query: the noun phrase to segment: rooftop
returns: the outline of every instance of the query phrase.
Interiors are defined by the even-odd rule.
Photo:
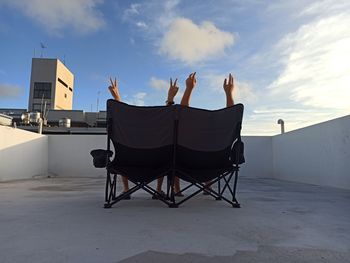
[[[0,211],[2,211],[0,219],[0,262],[166,262],[340,262],[350,262],[350,212],[347,208],[350,201],[350,191],[327,187],[268,179],[240,178],[238,196],[243,208],[236,209],[221,201],[216,201],[206,196],[201,196],[190,201],[176,209],[171,209],[160,202],[151,199],[149,195],[143,192],[136,193],[131,199],[119,203],[110,209],[102,209],[104,178],[69,178],[55,177],[0,183]]]
[[[350,201],[350,115],[340,118],[276,136],[244,136],[246,162],[240,169],[237,198],[242,208],[233,208],[225,202],[201,195],[173,210],[141,191],[135,193],[130,200],[118,203],[109,209],[104,209],[105,169],[94,169],[89,151],[106,147],[106,135],[97,133],[90,134],[44,135],[0,125],[0,262],[155,262],[237,262],[241,263],[250,262],[350,262],[350,212],[348,208]]]

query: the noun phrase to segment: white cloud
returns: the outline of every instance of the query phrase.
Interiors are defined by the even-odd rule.
[[[95,7],[103,2],[103,0],[59,0],[61,1],[53,0],[28,0],[24,1],[20,0],[3,0],[4,3],[19,10],[33,20],[43,27],[51,34],[56,35],[60,35],[64,29],[68,30],[72,29],[76,32],[84,34],[96,31],[103,27],[105,23],[103,16]]]
[[[16,85],[8,84],[4,83],[0,83],[0,98],[5,99],[12,98],[16,98],[20,96],[23,90],[22,88]]]
[[[160,53],[167,55],[170,59],[179,60],[188,64],[192,64],[223,55],[225,48],[232,46],[234,42],[234,37],[232,33],[220,30],[212,23],[208,21],[202,22],[199,26],[189,19],[183,18],[176,18],[171,24],[160,41]]]
[[[139,27],[137,28],[147,29],[146,33],[144,37],[153,39],[158,38],[160,33],[164,31],[171,23],[177,16],[176,8],[180,1],[178,0],[166,0],[162,1],[154,0],[153,1],[149,0],[137,4],[133,3],[128,8],[124,10],[122,17],[122,21],[127,22],[134,26]],[[148,27],[144,27],[145,24]]]
[[[151,77],[150,82],[149,80],[149,85],[153,88],[157,90],[160,90],[167,91],[169,87],[169,83],[166,81],[162,79],[154,78],[156,77]]]
[[[148,27],[146,23],[142,21],[138,21],[137,23],[136,21],[136,26],[143,29],[147,29]]]
[[[340,13],[338,12],[342,12],[345,10],[349,10],[350,6],[350,2],[347,0],[340,0],[336,1],[332,0],[321,0],[323,1],[318,0],[311,4],[301,11],[300,15],[302,16],[306,15],[307,16],[314,16],[312,15],[320,16],[324,16],[325,14],[332,15]]]
[[[253,65],[257,70],[269,68],[267,73],[274,71],[276,75],[268,85],[268,87],[259,92],[262,96],[251,111],[247,113],[243,130],[247,134],[275,134],[279,132],[279,127],[276,123],[279,118],[284,119],[287,131],[297,129],[346,115],[350,113],[350,91],[349,87],[350,79],[350,25],[350,5],[348,1],[333,1],[325,0],[309,4],[305,3],[296,5],[293,10],[286,8],[292,15],[285,14],[286,20],[295,19],[296,28],[282,37],[276,46],[257,56],[259,65]],[[255,125],[260,128],[257,131]]]
[[[130,18],[131,17],[139,14],[139,10],[141,7],[141,5],[139,4],[131,4],[129,8],[126,9],[123,13],[123,19],[125,19],[125,20]]]
[[[242,82],[235,79],[234,82],[234,99],[235,103],[254,103],[257,99],[257,95],[253,90],[250,84],[246,82]],[[221,93],[223,97],[224,95],[223,83],[225,78],[228,78],[228,76],[222,75],[206,74],[203,78],[205,83],[204,84],[214,91]]]
[[[340,14],[340,15],[324,18],[303,26],[296,32],[288,35],[280,41],[278,47],[282,55],[281,60],[284,67],[278,78],[269,86],[273,95],[278,96],[288,96],[291,100],[306,106],[321,108],[343,109],[344,113],[349,112],[350,108],[349,104],[350,92],[349,86],[350,80],[350,26],[350,15],[346,14]]]
[[[132,96],[131,100],[126,100],[125,102],[131,105],[144,106],[145,104],[145,100],[144,102],[146,95],[147,97],[147,93],[143,92],[138,92]]]

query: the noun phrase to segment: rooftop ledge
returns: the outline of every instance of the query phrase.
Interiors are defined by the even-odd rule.
[[[269,178],[342,188],[350,190],[350,115],[276,136],[242,136],[245,144],[245,155],[247,162],[241,167],[240,177],[261,178]],[[0,126],[0,182],[12,180],[33,178],[39,176],[92,177],[105,177],[104,169],[94,169],[90,153],[91,149],[106,148],[106,134],[87,135],[83,134],[51,135],[42,135],[10,127]]]
[[[106,147],[106,135],[41,135],[0,125],[0,262],[222,262],[350,262],[350,212],[347,208],[350,202],[350,115],[277,136],[244,136],[246,163],[242,167],[238,183],[238,197],[242,209],[233,209],[223,202],[215,201],[205,196],[199,196],[177,209],[169,209],[161,203],[153,200],[146,193],[140,192],[132,196],[132,200],[118,203],[111,209],[103,209],[105,169],[94,169],[89,153],[91,149]]]

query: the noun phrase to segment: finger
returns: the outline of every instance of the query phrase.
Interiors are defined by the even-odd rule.
[[[225,78],[224,82],[224,86],[228,85],[227,84],[227,79]]]
[[[188,78],[192,79],[190,78],[192,78],[192,74],[194,73],[191,73]]]
[[[196,72],[194,72],[192,77],[195,78]]]
[[[110,76],[110,81],[112,86],[114,86],[112,78]]]
[[[117,81],[115,77],[115,83],[114,81],[115,87],[117,87]]]
[[[178,79],[176,77],[174,84],[175,88],[176,87],[177,81]]]
[[[111,94],[112,94],[113,98],[116,98],[117,96],[116,92],[115,91],[112,86],[109,86],[108,89],[109,89]]]
[[[170,86],[173,86],[172,82],[172,78],[170,78]]]

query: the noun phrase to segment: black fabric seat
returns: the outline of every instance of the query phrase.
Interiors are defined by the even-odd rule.
[[[151,182],[163,176],[167,177],[167,198],[161,197],[157,198],[171,207],[176,207],[204,190],[206,186],[204,182],[218,183],[217,191],[209,189],[209,193],[218,200],[223,199],[235,207],[240,207],[235,195],[239,168],[239,164],[244,163],[243,146],[240,135],[243,112],[243,105],[241,104],[215,111],[192,108],[179,105],[169,106],[144,107],[134,106],[112,100],[107,100],[107,150],[109,154],[105,154],[107,161],[107,175],[105,197],[105,207],[110,207],[114,204],[124,199],[125,195],[130,195],[141,188],[152,195],[158,194],[149,184]],[[175,198],[175,194],[173,189],[175,176],[190,183],[181,191],[183,192],[195,185],[198,189],[193,193],[178,202]],[[117,195],[116,190],[117,175],[123,175],[136,185],[127,192]],[[110,160],[111,141],[115,150],[114,159]],[[233,195],[230,201],[224,194],[226,189]],[[101,161],[96,163],[101,166],[103,162],[100,156]],[[234,175],[233,186],[231,182],[233,177]]]
[[[119,174],[126,177],[131,181],[134,183],[139,183],[150,182],[166,175],[171,171],[171,167],[167,166],[154,167],[138,166],[119,166],[113,165],[106,169],[113,174]]]
[[[132,193],[140,189],[144,190],[152,195],[158,194],[155,189],[149,186],[149,183],[160,177],[167,175],[172,167],[173,154],[174,124],[175,109],[172,107],[161,106],[153,107],[143,107],[133,106],[113,100],[107,100],[107,132],[108,136],[107,143],[107,148],[110,149],[110,142],[112,142],[115,150],[115,154],[114,158],[107,166],[106,194],[105,195],[106,202],[105,207],[109,207],[123,199],[123,195]],[[116,175],[118,174],[126,177],[136,185],[126,193],[116,194]],[[170,205],[170,202],[165,198],[158,199]],[[169,189],[170,181],[167,184]]]
[[[243,113],[243,104],[238,104],[234,106],[214,111],[199,109],[188,107],[181,107],[179,115],[179,123],[177,131],[176,174],[179,178],[191,183],[189,187],[183,188],[182,193],[193,185],[199,189],[175,204],[179,205],[187,201],[204,190],[209,188],[209,193],[218,200],[223,199],[228,202],[234,207],[240,206],[236,198],[236,189],[238,176],[239,166],[243,161],[241,155],[242,145],[240,132]],[[218,183],[218,190],[216,191],[206,185],[211,184]],[[231,201],[224,196],[226,189],[231,195]],[[233,185],[230,185],[232,176],[234,176]]]

